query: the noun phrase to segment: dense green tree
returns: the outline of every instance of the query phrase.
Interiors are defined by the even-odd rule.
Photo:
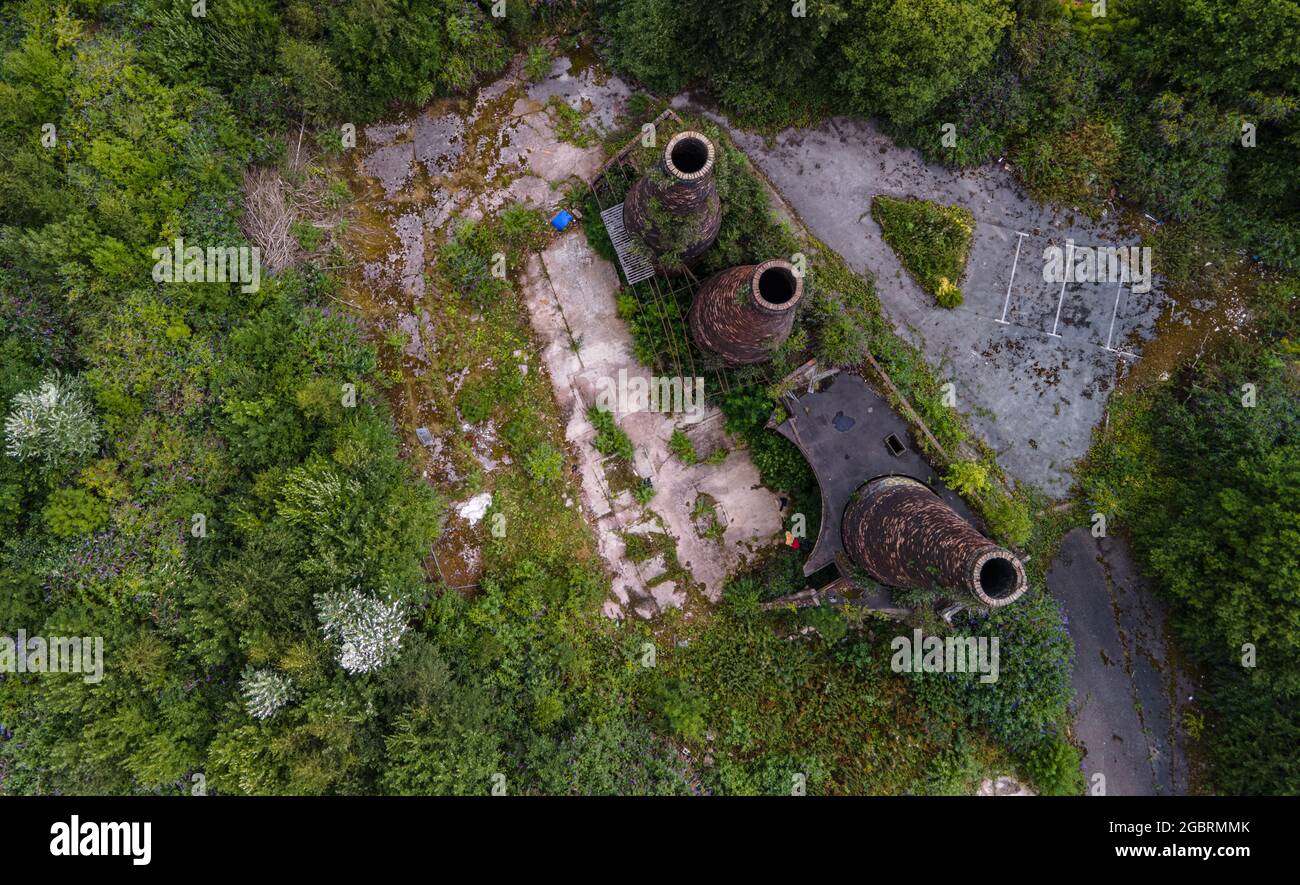
[[[1288,0],[1135,0],[1131,7],[1139,23],[1129,53],[1143,65],[1148,76],[1164,79],[1183,89],[1231,101],[1241,101],[1254,91],[1284,90],[1293,94],[1300,93],[1300,7]]]
[[[470,0],[435,0],[429,3],[412,0],[349,0],[334,7],[331,19],[331,51],[358,108],[370,113],[390,102],[422,103],[436,94],[466,89],[481,75],[501,69],[510,55],[500,34],[493,29],[484,10]]]
[[[837,84],[847,97],[848,107],[860,113],[879,114],[903,126],[915,122],[988,63],[1013,18],[1007,0],[854,0],[847,4],[845,20],[837,32]]]

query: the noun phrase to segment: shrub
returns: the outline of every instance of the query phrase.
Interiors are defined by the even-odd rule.
[[[7,454],[20,460],[37,459],[49,468],[91,455],[96,450],[100,436],[100,429],[87,398],[84,385],[79,379],[65,377],[56,371],[48,374],[37,388],[14,395],[10,413],[4,423]]]
[[[869,308],[855,303],[852,298],[837,291],[818,287],[814,292],[806,314],[815,332],[816,352],[818,361],[826,366],[845,367],[859,364],[870,349],[872,328],[875,315]]]
[[[969,725],[981,727],[1013,751],[1026,752],[1038,745],[1047,729],[1064,719],[1073,691],[1071,680],[1073,646],[1058,605],[1048,593],[1032,589],[1014,604],[988,613],[962,612],[954,617],[954,634],[960,636],[996,636],[999,641],[999,675],[996,683],[981,683],[977,674],[949,673],[933,679],[933,674],[912,674],[911,679],[915,693],[929,709],[941,714],[951,705],[963,712]]]
[[[109,516],[108,505],[101,499],[84,489],[66,488],[57,490],[51,494],[42,513],[46,526],[53,535],[60,538],[72,538],[91,534],[103,527]]]
[[[1006,495],[994,489],[983,498],[983,514],[993,537],[1012,547],[1021,548],[1029,541],[1033,528],[1033,520],[1029,505],[1015,497]]]
[[[681,680],[661,677],[655,680],[650,696],[650,704],[664,720],[669,729],[677,736],[690,741],[700,741],[704,735],[707,706],[689,684]]]
[[[938,282],[938,288],[935,294],[936,300],[940,306],[951,309],[961,305],[964,300],[963,294],[958,286],[953,283],[946,277],[941,277]]]
[[[544,46],[536,45],[529,47],[524,64],[525,73],[529,80],[536,83],[543,81],[550,71],[553,59],[548,49]]]
[[[649,478],[642,478],[632,490],[633,497],[639,504],[644,505],[648,504],[656,495],[657,491]]]
[[[1029,134],[1016,151],[1015,158],[1021,177],[1030,193],[1039,201],[1077,207],[1094,219],[1100,217],[1110,203],[1124,153],[1121,127],[1112,120],[1092,119],[1063,134],[1035,130]]]
[[[680,429],[674,429],[669,441],[669,447],[673,454],[684,464],[689,466],[697,463],[699,459],[689,438]]]
[[[292,700],[293,690],[293,682],[287,677],[267,669],[255,669],[249,665],[241,675],[240,690],[244,698],[246,711],[253,717],[259,719],[270,719]]]
[[[1215,212],[1227,194],[1230,166],[1240,132],[1240,118],[1197,96],[1163,93],[1135,112],[1128,128],[1133,145],[1124,167],[1124,185],[1162,218],[1189,219]]]
[[[497,302],[509,288],[505,280],[493,274],[493,257],[499,250],[498,244],[494,241],[491,226],[464,221],[457,229],[451,240],[443,245],[439,253],[439,261],[452,288],[474,308],[481,310]]]
[[[634,455],[633,445],[627,434],[618,427],[612,413],[593,405],[585,414],[597,432],[593,440],[594,447],[602,454],[630,462]]]
[[[1056,796],[1076,796],[1083,793],[1086,783],[1081,767],[1081,752],[1058,735],[1053,734],[1029,752],[1024,761],[1024,769],[1041,795]]]
[[[388,604],[356,588],[340,588],[317,596],[315,601],[322,632],[326,639],[335,644],[338,664],[349,674],[367,673],[382,668],[395,658],[400,649],[401,639],[407,628],[401,605],[396,602]]]
[[[302,221],[295,221],[291,226],[290,232],[301,248],[308,253],[313,253],[319,248],[324,239],[325,233],[322,229],[308,222]]]
[[[967,730],[960,729],[955,732],[953,743],[936,756],[930,765],[925,782],[925,794],[936,796],[971,796],[982,778],[983,770]]]
[[[534,481],[543,484],[549,484],[557,482],[562,478],[563,472],[564,454],[548,443],[543,443],[530,451],[525,460],[525,468]]]
[[[750,440],[751,456],[762,478],[764,484],[773,489],[792,491],[802,488],[812,481],[811,469],[796,446],[787,439],[776,434],[763,431]]]
[[[664,94],[676,93],[696,71],[698,60],[693,58],[683,40],[683,24],[678,6],[671,0],[639,0],[640,2],[600,4],[601,26],[610,40],[605,47],[614,66],[657,92]]]
[[[494,386],[490,377],[470,378],[463,384],[456,401],[457,408],[463,420],[470,424],[477,424],[487,419],[492,413],[498,401],[494,393]]]
[[[855,0],[848,4],[847,18],[839,28],[837,82],[849,107],[862,113],[878,113],[900,124],[913,123],[954,91],[960,83],[988,64],[1014,17],[1010,5],[1000,0],[897,0],[889,3]]]
[[[548,224],[540,212],[519,203],[513,203],[504,209],[500,217],[501,232],[513,250],[525,251],[537,248],[544,240]]]
[[[958,461],[953,463],[945,477],[945,482],[955,491],[964,497],[977,497],[989,487],[988,469],[983,463],[972,461]]]

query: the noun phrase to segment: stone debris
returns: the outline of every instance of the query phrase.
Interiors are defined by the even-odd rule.
[[[492,501],[492,493],[484,492],[471,498],[467,501],[457,506],[457,514],[471,525],[475,525],[484,518]]]
[[[1033,796],[1038,795],[1026,785],[1009,776],[1000,776],[995,779],[984,779],[981,783],[976,795],[981,796]]]

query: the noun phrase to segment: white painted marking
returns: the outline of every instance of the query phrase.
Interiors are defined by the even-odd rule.
[[[1006,319],[1015,275],[1018,263],[1018,257],[1023,243],[1023,239],[1028,235],[1022,232],[1017,232],[1018,240],[1010,278],[1008,283],[1002,316],[997,322],[1006,325],[1010,324]]]
[[[1125,283],[1121,273],[1121,280],[1116,293],[1115,299],[1106,346],[1109,351],[1111,347],[1119,300]]]
[[[1053,329],[1049,335],[1052,337],[1061,337],[1057,332],[1066,287],[1071,275],[1071,271],[1073,242],[1067,243],[1067,251],[1065,260],[1063,277]]]

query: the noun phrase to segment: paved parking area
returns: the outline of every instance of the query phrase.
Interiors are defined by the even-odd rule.
[[[901,148],[867,121],[836,117],[813,129],[785,130],[770,140],[729,128],[727,121],[689,96],[680,96],[674,104],[705,113],[725,127],[812,233],[844,257],[855,271],[874,274],[882,303],[899,332],[922,348],[929,360],[956,383],[957,403],[976,431],[994,447],[1006,472],[1061,498],[1069,492],[1074,462],[1085,454],[1117,374],[1140,356],[1142,340],[1150,337],[1163,302],[1158,278],[1150,292],[1140,294],[1114,283],[1053,283],[1043,280],[1044,250],[1048,245],[1127,246],[1136,242],[1110,222],[1094,223],[1080,215],[1039,205],[1022,192],[1009,169],[997,163],[961,172],[925,162],[915,150]],[[968,207],[976,221],[972,250],[961,286],[966,304],[955,310],[942,309],[903,269],[869,213],[876,194],[924,199]]]
[[[1122,358],[1134,359],[1138,356],[1126,349],[1131,332],[1140,332],[1147,296],[1134,292],[1130,281],[1056,282],[1043,278],[1044,250],[1050,246],[1069,251],[1069,246],[1061,236],[1038,236],[988,223],[976,225],[968,267],[980,267],[981,274],[967,273],[971,279],[987,277],[990,284],[964,288],[965,302],[958,310],[972,312],[984,319],[1057,338],[1060,344],[1080,348],[1099,347]],[[1080,243],[1076,245],[1094,247],[1111,243]]]

